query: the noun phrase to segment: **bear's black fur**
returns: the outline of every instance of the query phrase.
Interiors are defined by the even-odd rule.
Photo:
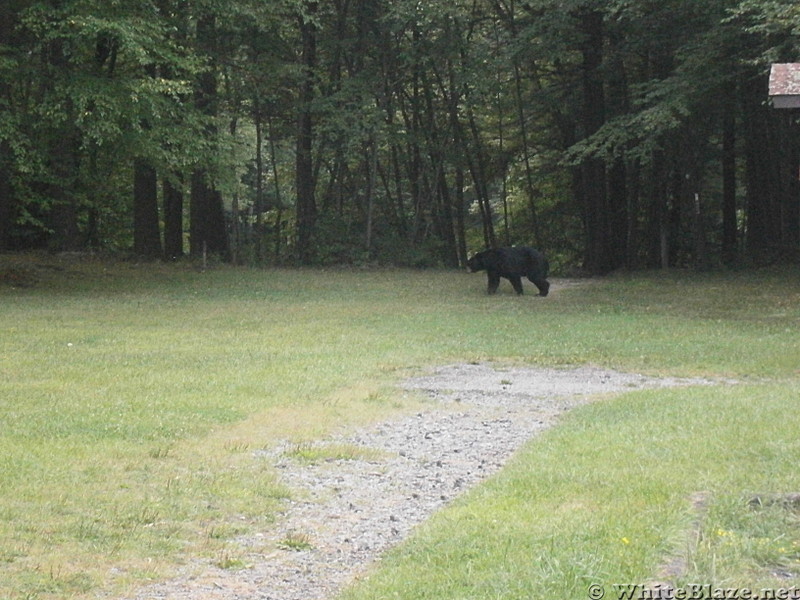
[[[506,247],[486,250],[478,253],[468,260],[467,265],[470,272],[487,271],[488,279],[488,294],[494,294],[498,288],[501,277],[509,280],[517,294],[523,294],[521,278],[526,277],[538,287],[540,296],[547,296],[550,285],[546,278],[549,271],[549,264],[545,256],[537,250],[529,247]]]

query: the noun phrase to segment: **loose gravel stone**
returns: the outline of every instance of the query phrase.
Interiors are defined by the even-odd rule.
[[[655,378],[591,367],[571,369],[509,368],[502,370],[486,364],[458,364],[439,368],[427,375],[404,382],[403,388],[423,392],[434,401],[426,411],[385,422],[350,434],[330,437],[319,444],[364,448],[352,458],[308,463],[292,458],[291,443],[254,455],[254,460],[271,460],[280,471],[283,482],[294,491],[294,497],[272,529],[236,540],[247,569],[221,569],[209,563],[194,562],[183,576],[142,589],[134,600],[326,600],[369,569],[387,549],[405,539],[418,524],[466,490],[500,469],[520,446],[547,427],[552,426],[563,412],[600,394],[647,388],[714,383],[704,379]]]

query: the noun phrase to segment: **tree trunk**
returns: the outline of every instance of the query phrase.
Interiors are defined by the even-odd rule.
[[[416,244],[424,213],[422,193],[422,163],[420,147],[421,129],[420,73],[422,68],[416,61],[413,68],[411,85],[412,89],[410,101],[411,115],[405,115],[406,127],[410,134],[407,138],[405,155],[409,157],[407,167],[413,215],[413,223],[409,232],[413,243]],[[415,26],[413,33],[414,44],[420,43],[420,33]]]
[[[11,242],[13,218],[13,210],[14,202],[11,181],[11,159],[10,149],[6,141],[0,142],[0,251],[10,250],[11,246]]]
[[[706,270],[710,267],[710,262],[707,251],[705,224],[704,221],[704,213],[699,192],[695,191],[693,195],[692,227],[693,231],[694,247],[694,269],[702,271]]]
[[[505,139],[504,118],[501,93],[497,92],[496,97],[497,127],[497,152],[500,158],[501,163],[501,188],[500,195],[502,208],[503,222],[503,242],[504,246],[512,246],[511,233],[511,228],[508,197],[508,181],[509,159],[505,154]],[[499,91],[502,82],[499,77],[496,83]]]
[[[527,128],[522,95],[522,81],[519,67],[515,58],[514,64],[515,98],[522,148],[525,170],[526,189],[528,197],[528,204],[530,213],[532,234],[535,245],[540,249],[542,243],[539,224],[538,214],[536,203],[536,194],[533,182],[533,174],[531,162],[531,156],[528,139]]]
[[[626,241],[626,249],[625,268],[629,270],[639,267],[640,233],[638,226],[639,219],[638,218],[641,202],[641,187],[642,187],[641,176],[642,167],[638,160],[633,160],[628,164],[627,171],[627,219],[625,235]]]
[[[13,190],[11,182],[12,168],[12,158],[10,145],[4,138],[0,143],[0,251],[11,249],[11,240],[13,225],[14,203]],[[0,47],[10,45],[14,24],[15,11],[9,8],[0,11]],[[0,102],[8,96],[11,88],[9,82],[0,79]]]
[[[313,163],[313,138],[314,130],[312,104],[315,94],[315,71],[317,63],[316,42],[316,27],[312,20],[317,8],[317,2],[312,0],[305,3],[306,15],[300,15],[300,29],[302,48],[302,61],[303,73],[300,91],[297,135],[295,179],[297,199],[296,205],[297,255],[301,264],[308,264],[312,257],[312,243],[317,214],[315,195],[315,183]]]
[[[607,163],[607,186],[606,229],[605,235],[608,262],[607,267],[612,270],[628,265],[630,252],[630,238],[629,234],[630,224],[629,201],[630,203],[628,163],[621,157],[616,157]],[[606,110],[610,114],[625,114],[630,112],[630,103],[626,65],[617,46],[620,40],[610,35],[612,47],[608,61],[609,65],[604,69],[607,74]]]
[[[177,187],[168,178],[164,178],[162,186],[163,200],[164,230],[164,257],[168,260],[174,260],[183,256],[183,206],[184,202],[182,189]],[[179,175],[175,179],[180,181]]]
[[[465,266],[468,259],[468,252],[466,242],[465,219],[466,205],[464,195],[464,172],[461,166],[457,165],[455,171],[455,192],[456,230],[456,235],[458,247],[459,266]]]
[[[497,241],[494,226],[494,220],[490,201],[488,184],[486,176],[485,157],[479,131],[472,110],[467,110],[470,127],[472,148],[464,148],[472,177],[481,213],[486,247],[491,248],[497,247]],[[460,138],[464,140],[463,129]]]
[[[625,266],[629,252],[628,245],[628,177],[626,165],[622,159],[618,158],[612,162],[608,170],[608,188],[607,193],[605,245],[607,254],[606,261],[606,269],[611,270],[617,269]]]
[[[230,250],[226,227],[224,208],[222,195],[213,184],[208,169],[202,165],[193,172],[191,180],[190,213],[190,253],[196,257],[201,256],[206,252],[217,255],[224,260],[230,260]],[[216,66],[210,58],[211,63],[207,69],[200,74],[195,92],[195,102],[200,112],[212,118],[217,115],[217,89]],[[197,23],[197,45],[200,52],[208,57],[214,57],[216,44],[216,20],[214,15],[204,14],[199,17]],[[206,134],[214,145],[218,133],[215,126],[211,125],[206,130]],[[215,157],[207,155],[206,160],[211,161]]]
[[[449,266],[454,266],[458,264],[458,255],[453,218],[452,203],[450,188],[447,181],[447,169],[446,148],[449,144],[449,133],[441,131],[436,118],[436,106],[433,91],[433,86],[427,77],[423,77],[422,82],[425,93],[426,124],[424,128],[427,145],[430,168],[433,172],[431,179],[433,201],[430,206],[435,232],[442,249],[441,256],[444,263]],[[453,94],[443,89],[441,94],[445,99],[446,104],[450,104],[449,97]],[[445,87],[438,76],[440,87]]]
[[[605,165],[600,159],[588,158],[581,165],[581,192],[583,200],[585,237],[584,267],[591,274],[603,274],[614,268],[609,256],[607,234],[607,203]],[[600,69],[603,61],[603,43],[604,39],[603,14],[599,11],[584,9],[579,14],[581,34],[585,37],[581,49],[583,59],[581,67],[583,94],[582,130],[584,138],[591,136],[603,125],[605,118],[605,97]]]
[[[142,159],[135,159],[134,165],[133,200],[134,232],[134,253],[139,256],[152,259],[162,257],[162,251],[160,238],[157,191],[157,175],[155,169]]]
[[[268,116],[268,132],[270,152],[270,157],[273,173],[273,182],[274,186],[276,214],[274,224],[274,256],[276,260],[280,260],[281,252],[283,208],[283,202],[279,177],[277,154],[273,129],[272,118]]]
[[[230,257],[230,250],[225,221],[225,217],[222,194],[212,186],[208,184],[206,171],[201,169],[194,172],[191,178],[190,203],[190,251],[193,257],[200,257],[205,253],[214,254],[227,261]]]
[[[257,93],[253,99],[253,116],[255,128],[255,138],[256,150],[255,155],[256,175],[254,208],[256,221],[255,224],[255,254],[257,264],[261,265],[264,261],[264,215],[265,209],[263,184],[264,174],[262,121],[262,114],[261,107]]]
[[[368,257],[372,258],[373,248],[373,224],[375,201],[377,178],[377,144],[373,134],[370,139],[365,145],[364,152],[365,164],[367,172],[365,193],[367,205],[366,214],[365,249]]]
[[[659,267],[666,270],[669,266],[670,245],[669,240],[669,209],[666,161],[663,148],[659,148],[653,152],[648,173],[645,178],[647,185],[647,193],[650,199],[648,220],[649,226],[645,236],[650,241],[647,251],[648,258],[647,267]]]
[[[745,160],[746,164],[746,188],[747,192],[746,211],[746,240],[748,254],[756,255],[768,253],[775,240],[776,231],[771,226],[771,221],[775,211],[773,207],[774,201],[770,179],[770,164],[774,159],[774,155],[771,151],[768,116],[764,113],[763,94],[766,84],[762,77],[756,77],[742,85]]]
[[[723,110],[722,131],[722,225],[723,232],[722,243],[722,253],[723,261],[727,264],[731,264],[735,261],[737,253],[736,168],[736,130],[735,107],[733,102],[729,101],[724,104]]]

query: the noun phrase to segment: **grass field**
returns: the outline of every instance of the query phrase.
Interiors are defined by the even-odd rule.
[[[496,297],[485,296],[485,277],[456,272],[391,270],[251,270],[219,267],[202,273],[187,266],[140,265],[37,257],[0,257],[0,372],[0,599],[86,598],[164,576],[191,556],[202,555],[233,567],[231,537],[250,528],[267,527],[286,495],[267,461],[253,460],[254,451],[288,439],[299,443],[417,406],[419,400],[401,395],[391,385],[404,375],[434,364],[483,360],[548,365],[593,364],[654,374],[726,376],[742,382],[734,386],[633,392],[574,411],[556,428],[530,443],[506,470],[447,509],[384,560],[373,576],[346,593],[347,599],[586,598],[588,585],[647,581],[667,555],[686,552],[691,581],[740,587],[800,585],[800,534],[797,507],[776,505],[755,510],[746,503],[754,494],[800,492],[797,403],[800,387],[800,271],[779,269],[723,274],[662,273],[619,276],[560,289],[547,298],[515,297],[507,284]],[[697,490],[711,493],[699,544],[687,550],[685,539],[694,517],[687,498]]]

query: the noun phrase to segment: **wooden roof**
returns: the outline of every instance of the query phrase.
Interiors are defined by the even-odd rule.
[[[771,68],[769,83],[769,95],[772,99],[775,108],[800,108],[800,63],[774,63]]]

